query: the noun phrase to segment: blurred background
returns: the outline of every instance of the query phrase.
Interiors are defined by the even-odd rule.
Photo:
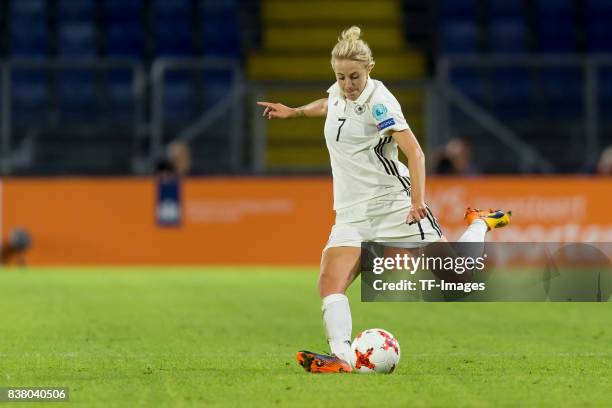
[[[79,213],[97,208],[97,228],[106,228],[114,217],[99,217],[117,199],[116,212],[142,200],[126,218],[147,214],[140,222],[184,231],[199,223],[205,232],[224,234],[228,227],[252,231],[251,220],[260,226],[320,217],[324,229],[309,232],[305,253],[321,247],[331,222],[331,191],[329,161],[322,134],[323,120],[265,121],[255,100],[266,100],[296,107],[323,96],[334,79],[330,64],[330,51],[342,29],[358,24],[377,61],[372,76],[384,82],[400,101],[406,118],[425,149],[431,175],[458,176],[462,179],[431,179],[429,197],[443,222],[460,228],[461,209],[466,203],[524,210],[511,240],[573,240],[594,225],[599,230],[585,237],[612,240],[612,220],[588,219],[598,198],[612,187],[607,180],[576,179],[573,175],[612,174],[612,26],[612,2],[605,0],[352,0],[0,0],[0,171],[4,177],[4,237],[14,233],[15,225],[48,224],[50,218],[60,223],[32,237],[33,248],[38,236],[51,238]],[[177,176],[274,176],[290,174],[300,177],[277,182],[266,178],[188,179],[182,187],[144,187],[141,199],[127,197],[140,187],[122,189],[128,183],[149,183],[125,176],[158,176],[169,180]],[[557,175],[556,181],[523,178],[508,197],[508,186],[484,176],[518,174]],[[99,176],[76,187],[63,179],[46,176]],[[41,204],[58,199],[54,214],[41,214]],[[127,237],[125,223],[107,234]],[[109,186],[92,205],[95,188],[102,188],[106,179]],[[282,189],[299,191],[301,199],[279,194]],[[75,233],[69,242],[74,245],[83,235]],[[553,234],[550,229],[561,226],[569,230]],[[85,215],[75,225],[84,226]]]
[[[328,56],[340,31],[353,23],[361,26],[378,62],[372,76],[385,82],[397,96],[412,127],[430,154],[432,172],[508,173],[559,173],[596,172],[601,153],[612,141],[612,59],[604,53],[612,51],[612,3],[605,0],[462,0],[293,1],[267,0],[1,0],[0,9],[2,174],[25,175],[95,174],[100,175],[149,174],[166,154],[168,143],[180,139],[189,145],[193,158],[190,174],[239,174],[293,172],[327,173],[329,169],[319,121],[263,122],[253,101],[260,98],[296,106],[322,96],[333,79]],[[469,154],[474,165],[463,168],[453,156]],[[458,143],[447,152],[446,144],[454,139]]]

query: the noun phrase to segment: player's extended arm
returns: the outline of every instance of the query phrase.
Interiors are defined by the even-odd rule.
[[[257,104],[265,107],[262,116],[269,118],[267,119],[277,118],[282,119],[304,117],[325,117],[327,114],[327,98],[316,100],[306,105],[296,108],[291,108],[279,103],[262,102],[258,100]]]
[[[426,177],[425,168],[425,159],[424,154],[418,141],[410,129],[406,129],[399,132],[395,132],[391,135],[407,158],[411,181],[411,197],[412,207],[406,221],[407,223],[411,223],[415,221],[419,221],[427,217],[427,208],[425,204],[425,181]]]

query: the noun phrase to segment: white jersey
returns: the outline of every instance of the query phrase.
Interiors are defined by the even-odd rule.
[[[387,194],[404,190],[409,194],[410,190],[410,181],[407,167],[399,161],[397,145],[391,136],[393,132],[409,129],[397,100],[380,81],[368,78],[364,90],[356,101],[346,100],[337,82],[328,89],[328,107],[324,133],[330,156],[333,177],[334,199],[334,210],[342,209]]]

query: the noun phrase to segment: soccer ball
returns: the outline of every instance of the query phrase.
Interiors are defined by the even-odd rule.
[[[358,334],[352,344],[352,364],[356,372],[361,373],[392,373],[399,362],[400,358],[400,347],[398,342],[392,334],[385,330],[377,328],[373,328],[364,331]]]

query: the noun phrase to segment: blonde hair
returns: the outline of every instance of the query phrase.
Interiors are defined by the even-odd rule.
[[[343,30],[338,40],[331,53],[331,63],[333,67],[335,59],[347,59],[362,62],[365,66],[374,65],[374,62],[371,51],[367,43],[360,38],[361,34],[361,29],[356,26],[351,26],[350,28]]]

